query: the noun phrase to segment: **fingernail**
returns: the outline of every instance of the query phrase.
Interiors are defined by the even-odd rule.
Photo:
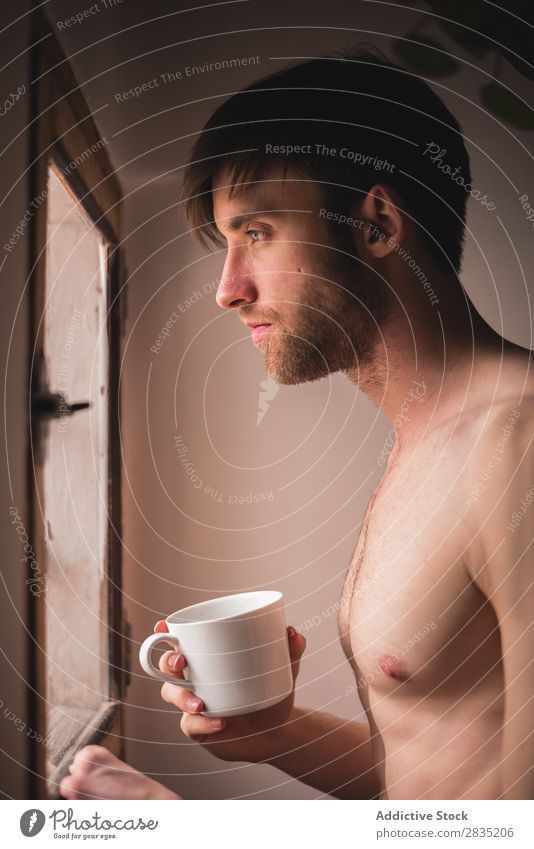
[[[218,718],[210,720],[210,727],[214,730],[221,730],[223,729],[225,724],[225,720],[221,718]]]
[[[176,671],[178,667],[181,662],[181,655],[178,653],[173,653],[168,656],[167,663],[171,670]]]
[[[193,712],[198,710],[202,705],[202,701],[198,697],[194,696],[189,696],[186,701],[186,705],[187,709]]]
[[[296,634],[297,633],[294,627],[290,626],[289,626],[287,630],[289,638],[292,639]]]

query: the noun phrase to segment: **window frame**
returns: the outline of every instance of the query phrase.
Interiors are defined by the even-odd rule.
[[[126,277],[122,247],[122,192],[104,146],[94,149],[101,138],[69,63],[44,12],[36,9],[33,16],[31,63],[32,120],[30,144],[30,201],[46,197],[49,159],[61,169],[78,158],[77,166],[62,178],[110,244],[107,274],[107,298],[109,307],[107,323],[108,356],[108,469],[107,490],[108,520],[105,570],[108,647],[108,676],[110,700],[102,703],[83,731],[73,739],[50,775],[45,775],[45,747],[34,742],[29,751],[30,798],[58,798],[57,785],[78,748],[94,741],[105,745],[120,757],[124,757],[123,740],[124,721],[122,705],[129,680],[129,637],[122,604],[122,551],[120,427],[120,371],[126,303],[124,284]],[[46,202],[40,202],[31,220],[30,327],[31,387],[28,409],[31,418],[31,398],[46,376],[39,371],[43,362],[44,324],[41,320],[46,289]],[[46,740],[46,659],[43,650],[45,600],[30,594],[28,616],[29,670],[29,714],[32,727]],[[42,466],[39,459],[39,441],[46,438],[47,425],[30,423],[29,458],[29,488],[34,546],[38,562],[45,564],[43,519],[37,493],[42,491]],[[88,150],[92,151],[90,156],[79,159]]]

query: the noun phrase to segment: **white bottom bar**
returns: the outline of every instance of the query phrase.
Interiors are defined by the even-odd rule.
[[[531,849],[534,845],[534,801],[413,802],[317,801],[131,801],[66,802],[48,801],[29,802],[8,800],[2,802],[2,845],[10,848],[22,846],[49,847],[67,844],[162,847],[162,840],[171,840],[172,846],[227,847],[234,849],[272,849],[276,847],[338,847],[342,849],[368,849],[372,846],[423,849],[444,847],[513,847]],[[32,835],[36,838],[35,844],[27,844]]]

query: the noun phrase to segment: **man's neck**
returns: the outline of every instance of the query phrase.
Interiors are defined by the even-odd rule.
[[[467,394],[477,386],[477,376],[492,357],[498,357],[509,344],[493,330],[476,310],[457,280],[443,276],[440,280],[440,304],[436,308],[420,296],[399,298],[381,329],[381,337],[376,346],[374,356],[366,368],[346,370],[347,376],[363,390],[385,414],[397,432],[399,442],[419,428],[437,425],[458,410]]]

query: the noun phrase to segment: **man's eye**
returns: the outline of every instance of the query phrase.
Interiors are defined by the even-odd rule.
[[[252,242],[256,242],[260,241],[267,235],[266,231],[258,229],[251,229],[246,231],[246,234],[251,237]]]

